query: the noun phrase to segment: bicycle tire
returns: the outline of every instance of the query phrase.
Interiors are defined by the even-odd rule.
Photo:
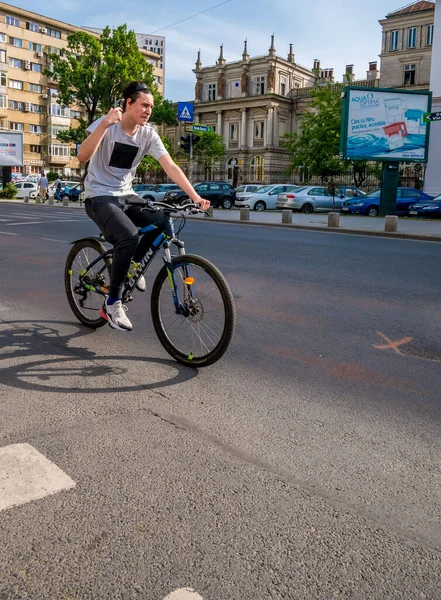
[[[224,322],[218,341],[213,348],[199,355],[192,346],[198,344],[194,338],[198,336],[194,325],[201,325],[206,314],[213,311],[204,311],[203,298],[208,298],[214,291],[201,298],[196,298],[200,314],[186,316],[177,315],[172,298],[170,286],[167,282],[169,301],[172,306],[170,311],[178,324],[177,331],[185,323],[184,319],[188,319],[187,326],[190,330],[189,338],[194,337],[188,340],[188,347],[180,348],[173,342],[162,318],[160,305],[162,291],[164,287],[164,283],[168,278],[167,268],[165,264],[157,275],[153,285],[151,297],[151,312],[154,328],[160,342],[164,348],[177,362],[194,368],[208,366],[218,361],[225,353],[232,339],[236,322],[236,313],[233,295],[225,278],[217,267],[205,258],[195,255],[182,255],[172,258],[176,280],[176,273],[180,266],[187,265],[195,267],[202,270],[214,284],[219,294],[218,304],[222,303],[223,311],[219,309],[219,313],[224,315]],[[215,334],[214,330],[205,324],[198,329],[208,328],[210,335]],[[197,294],[197,279],[195,279],[196,286],[193,291]],[[182,287],[187,286],[182,277]],[[201,350],[203,342],[199,339]],[[203,334],[199,333],[199,338]]]
[[[90,291],[88,293],[92,298],[92,293],[96,299],[98,308],[86,309],[96,311],[99,316],[95,318],[89,318],[82,308],[79,304],[79,296],[74,292],[75,280],[76,276],[74,273],[74,263],[80,252],[84,251],[87,249],[91,250],[97,254],[95,258],[99,255],[104,253],[106,249],[99,241],[90,239],[85,239],[77,242],[73,245],[66,259],[64,279],[65,281],[65,289],[69,304],[74,314],[79,321],[86,326],[92,328],[98,328],[107,324],[107,320],[102,317],[99,312],[99,307],[103,302],[103,298],[94,292]],[[110,276],[111,258],[104,259],[107,273],[107,281],[110,281]]]

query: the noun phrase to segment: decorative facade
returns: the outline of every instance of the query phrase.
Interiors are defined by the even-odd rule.
[[[385,18],[379,21],[383,30],[381,55],[381,70],[380,87],[423,89],[429,89],[431,65],[434,24],[435,3],[430,1],[420,1],[388,14]]]

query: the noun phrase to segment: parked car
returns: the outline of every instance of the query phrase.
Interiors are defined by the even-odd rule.
[[[368,194],[364,191],[355,186],[350,185],[348,186],[342,185],[338,187],[341,190],[342,194],[346,196],[355,198],[365,196]]]
[[[208,181],[204,182],[199,182],[194,185],[194,188],[201,197],[210,201],[213,207],[221,207],[225,209],[230,209],[234,206],[236,197],[235,192],[231,185],[226,182],[218,181]],[[181,190],[177,192],[172,191],[165,193],[164,202],[179,203],[188,198],[187,194]]]
[[[358,214],[372,216],[378,216],[380,211],[381,189],[378,189],[362,198],[356,200],[352,199],[345,200],[341,206],[341,212],[348,214]],[[399,187],[397,191],[396,212],[397,215],[408,216],[409,207],[416,202],[420,200],[431,200],[434,198],[414,188]]]
[[[84,192],[81,184],[78,183],[71,187],[69,187],[69,192],[66,192],[65,187],[62,187],[60,195],[60,201],[67,199],[74,202],[84,199]]]
[[[291,184],[274,184],[259,187],[254,193],[238,193],[236,199],[236,206],[252,209],[256,211],[263,211],[269,209],[276,209],[277,198],[279,194],[298,188],[298,186]]]
[[[290,209],[293,211],[300,211],[306,214],[310,214],[314,212],[322,212],[331,211],[334,209],[339,209],[346,198],[341,189],[337,188],[334,199],[325,186],[302,186],[278,196],[276,207],[283,209]]]
[[[253,193],[257,191],[259,187],[263,187],[259,184],[246,184],[240,186],[235,189],[236,196],[237,198],[237,194],[246,193]]]
[[[441,194],[430,201],[421,201],[414,204],[410,205],[408,212],[409,216],[419,216],[429,218],[441,218]]]
[[[162,201],[166,193],[170,191],[181,191],[178,185],[174,184],[157,184],[151,189],[145,192],[136,192],[143,198],[153,201]]]
[[[137,184],[132,186],[133,191],[139,194],[143,192],[149,191],[155,188],[157,184]]]
[[[61,189],[62,193],[66,185],[70,187],[73,187],[80,184],[79,183],[78,181],[65,180],[61,180],[62,187]],[[51,198],[55,196],[56,187],[55,182],[51,182],[48,186],[48,197]]]
[[[37,197],[39,193],[39,188],[36,182],[23,181],[19,181],[14,183],[14,184],[18,191],[18,193],[16,196],[17,199],[22,199],[29,198],[33,199]]]

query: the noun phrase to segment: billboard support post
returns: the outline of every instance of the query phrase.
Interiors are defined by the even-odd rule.
[[[380,216],[384,217],[387,215],[396,215],[396,204],[399,175],[399,163],[395,162],[383,162],[381,191],[380,202]]]

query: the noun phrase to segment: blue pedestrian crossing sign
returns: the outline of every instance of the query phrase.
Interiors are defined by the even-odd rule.
[[[178,121],[193,122],[194,118],[194,104],[190,102],[178,102]]]

